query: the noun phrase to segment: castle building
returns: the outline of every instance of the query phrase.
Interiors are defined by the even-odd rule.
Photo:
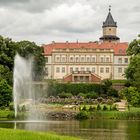
[[[113,18],[111,13],[111,9],[109,7],[109,12],[106,19],[103,23],[102,30],[103,28],[103,36],[101,37],[99,42],[89,42],[85,43],[81,42],[74,42],[76,43],[70,42],[52,42],[51,44],[43,45],[45,58],[46,58],[46,63],[45,70],[46,72],[45,79],[54,79],[65,82],[88,82],[99,83],[101,80],[106,79],[125,79],[124,74],[124,72],[127,67],[129,63],[129,58],[126,54],[126,50],[128,47],[128,43],[122,42],[120,42],[120,38],[118,37],[117,36],[117,22],[115,22]]]

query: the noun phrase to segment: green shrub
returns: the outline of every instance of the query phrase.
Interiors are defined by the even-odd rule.
[[[103,111],[107,111],[108,109],[106,105],[103,106]]]
[[[78,113],[75,117],[77,119],[88,119],[89,117],[88,113],[86,111],[82,111]]]
[[[6,108],[6,106],[0,106],[0,110],[5,110]]]
[[[82,111],[87,111],[87,109],[85,105],[82,109]]]
[[[124,95],[125,99],[126,97],[127,102],[133,106],[138,107],[136,106],[140,106],[140,93],[136,87],[127,87],[129,88],[125,88],[120,91],[120,94]]]
[[[11,119],[15,118],[15,116],[14,112],[10,112],[7,116],[7,118]]]
[[[91,112],[96,110],[96,107],[92,106],[90,106],[88,111],[90,111]]]
[[[112,88],[110,88],[109,90],[108,88],[107,95],[110,96],[115,97],[119,97],[118,91],[116,89]]]
[[[82,111],[82,107],[80,105],[79,110],[80,111]]]
[[[99,103],[97,106],[97,109],[98,111],[101,110],[101,107]]]
[[[63,92],[57,96],[61,97],[59,98],[69,98],[73,96],[71,93],[65,93]]]
[[[115,103],[113,106],[112,104],[111,110],[114,111],[118,111],[117,105]]]
[[[14,109],[14,103],[12,101],[9,105],[9,110],[13,111]]]
[[[1,79],[1,76],[0,78],[0,105],[1,109],[5,109],[5,107],[8,107],[12,99],[12,88],[7,82],[5,79]]]
[[[85,99],[86,95],[85,93],[79,93],[78,96],[80,97],[84,97]]]
[[[98,98],[98,94],[94,92],[91,92],[86,94],[86,98],[98,99],[96,98]]]
[[[110,105],[109,110],[112,111],[112,105]]]
[[[67,93],[72,93],[72,95],[78,95],[80,93],[87,93],[91,92],[100,93],[98,94],[102,93],[103,89],[102,91],[103,85],[98,84],[94,84],[80,83],[58,83],[54,81],[51,81],[47,84],[49,84],[48,95],[51,96],[51,95],[56,96],[60,93],[64,92]]]

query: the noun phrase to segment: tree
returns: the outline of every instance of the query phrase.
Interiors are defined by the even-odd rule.
[[[136,86],[140,91],[140,86],[139,88],[140,82],[140,54],[136,54],[138,55],[132,57],[130,61],[130,63],[128,67],[125,72],[125,74],[127,78],[131,84],[131,85]]]
[[[6,66],[0,65],[0,79],[5,79],[9,85],[12,85],[12,71],[10,71],[10,69]]]
[[[33,78],[35,80],[41,80],[43,78],[44,74],[45,58],[43,54],[43,48],[42,48],[38,46],[33,42],[27,41],[19,41],[21,42],[17,42],[18,48],[18,52],[21,56],[26,58],[27,59],[31,57],[33,57],[34,61],[33,62],[33,73],[34,71]]]
[[[121,94],[125,97],[128,103],[134,106],[140,106],[140,91],[139,93],[136,87],[127,87],[129,88],[125,88],[121,90]]]
[[[2,79],[0,79],[0,107],[5,107],[9,106],[9,105],[12,100],[12,90],[11,86],[9,86],[6,80]]]
[[[1,35],[0,38],[0,64],[8,67],[11,72],[13,70],[14,60],[15,55],[17,51],[18,47],[16,43],[11,40],[13,39],[7,38],[3,38]]]
[[[13,74],[14,58],[16,53],[18,49],[17,44],[9,38],[5,38],[1,36],[0,37],[0,107],[4,107],[8,106],[12,99],[12,83],[13,77],[12,79]]]
[[[138,39],[134,39],[129,45],[129,48],[127,50],[127,54],[130,55],[135,55],[140,54],[140,33],[138,36]]]
[[[106,88],[110,88],[112,85],[112,81],[108,79],[106,79],[102,81],[103,85],[105,85]]]
[[[38,46],[34,43],[33,42],[25,41],[16,42],[12,41],[13,40],[9,38],[5,38],[1,36],[0,37],[0,107],[3,106],[8,106],[10,101],[12,100],[12,96],[13,74],[14,62],[14,58],[17,52],[22,56],[28,59],[31,56],[35,57],[34,58],[34,68],[33,66],[34,74],[34,79],[37,80],[41,80],[43,76],[43,72],[45,64],[45,59],[43,55],[43,48],[42,48]]]
[[[102,81],[103,87],[103,93],[108,96],[117,97],[118,98],[119,97],[118,92],[117,90],[112,87],[112,81],[108,79],[106,79]]]
[[[139,88],[140,82],[140,40],[139,38],[134,40],[130,43],[128,50],[127,51],[128,56],[129,55],[131,55],[130,63],[128,67],[125,71],[125,75],[128,80],[132,86],[133,86],[137,87],[140,92],[140,86]],[[140,35],[139,36],[140,38]]]

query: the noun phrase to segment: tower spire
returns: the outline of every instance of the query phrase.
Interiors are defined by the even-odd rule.
[[[109,12],[105,21],[104,23],[103,21],[103,27],[117,27],[117,22],[115,22],[112,16],[111,11],[111,5],[109,5]]]

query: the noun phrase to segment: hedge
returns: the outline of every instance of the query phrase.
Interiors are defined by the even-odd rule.
[[[48,95],[58,96],[57,95],[64,92],[65,93],[72,93],[72,95],[78,95],[80,93],[89,93],[94,92],[100,94],[104,94],[106,93],[106,89],[104,85],[96,84],[92,84],[80,83],[76,84],[78,83],[62,83],[50,82],[48,88]]]

